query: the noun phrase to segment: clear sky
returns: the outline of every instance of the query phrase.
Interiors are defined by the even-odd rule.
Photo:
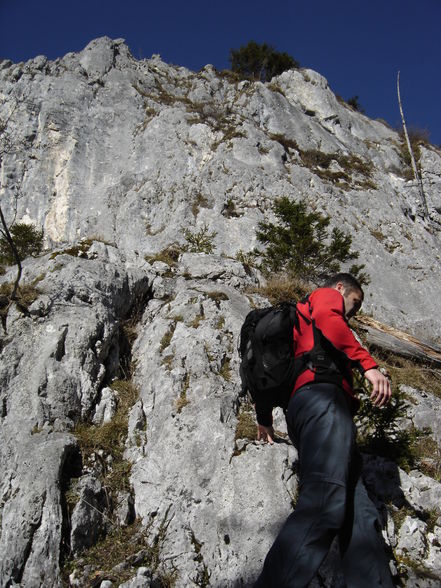
[[[218,70],[229,67],[229,50],[246,44],[250,40],[273,45],[277,50],[289,53],[304,67],[312,68],[326,77],[333,91],[346,99],[358,95],[360,104],[369,117],[384,119],[396,128],[400,123],[396,92],[397,71],[401,70],[401,93],[407,124],[429,130],[431,143],[441,145],[441,0],[287,0],[281,1],[241,0],[77,0],[70,2],[59,0],[0,0],[0,58],[23,61],[41,54],[53,59],[68,52],[82,50],[92,39],[105,35],[114,38],[124,38],[135,58],[147,58],[156,52],[167,62],[197,70],[211,62]]]

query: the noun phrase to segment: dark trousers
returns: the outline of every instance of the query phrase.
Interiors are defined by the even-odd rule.
[[[355,428],[346,394],[338,387],[332,384],[311,384],[297,391],[289,403],[287,415],[288,433],[299,454],[299,492],[296,507],[285,523],[266,557],[263,570],[255,584],[255,588],[305,588],[310,583],[327,554],[334,538],[338,535],[344,573],[347,588],[370,588],[385,587],[392,588],[393,584],[384,547],[377,510],[369,498],[360,477],[361,461],[355,447]]]

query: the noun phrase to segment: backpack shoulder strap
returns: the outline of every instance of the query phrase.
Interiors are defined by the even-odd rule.
[[[312,323],[313,322],[312,317],[311,305],[310,304],[309,295],[305,297],[300,301],[300,304],[306,304],[308,305],[309,315],[308,317],[303,313],[300,311],[298,305],[296,305],[296,309],[295,326],[298,327],[298,316],[300,316],[308,325]]]

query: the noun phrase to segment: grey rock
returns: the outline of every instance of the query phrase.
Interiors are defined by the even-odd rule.
[[[107,522],[106,517],[107,504],[106,503],[106,496],[100,482],[92,476],[86,475],[80,481],[78,485],[79,498],[78,502],[73,511],[71,519],[71,526],[70,541],[72,552],[76,554],[95,544],[100,535],[105,531]]]
[[[108,387],[104,387],[101,392],[101,399],[97,405],[95,409],[95,413],[93,417],[94,424],[98,425],[109,422],[115,414],[117,406],[117,397],[114,391]],[[97,344],[95,347],[97,348]]]
[[[397,555],[407,556],[416,561],[420,561],[425,557],[426,547],[425,537],[427,529],[427,525],[423,522],[417,519],[407,516],[400,527],[398,539],[398,544],[396,548]]]
[[[436,525],[433,530],[434,531],[428,533],[426,537],[426,541],[428,546],[429,553],[426,559],[427,564],[426,565],[432,570],[440,576],[441,576],[441,526]]]
[[[406,417],[410,423],[419,429],[429,431],[435,440],[441,445],[441,399],[429,393],[415,389],[410,386],[401,385],[401,389],[409,399]]]
[[[125,526],[129,525],[134,522],[135,518],[134,503],[133,497],[130,493],[126,492],[121,492],[118,494],[116,508],[115,512],[116,518],[120,526]]]
[[[76,450],[76,443],[74,438],[68,434],[43,432],[34,434],[22,428],[19,439],[14,435],[10,424],[3,419],[2,428],[2,522],[0,569],[1,584],[6,585],[11,581],[18,585],[35,586],[52,586],[58,584],[62,515],[59,492],[59,483],[68,468]],[[6,464],[4,460],[8,456],[10,458]]]
[[[51,260],[48,256],[23,264],[24,281],[32,281],[34,275],[41,276],[43,267],[47,275],[38,284],[51,301],[49,315],[35,319],[18,314],[8,317],[8,335],[3,337],[0,369],[2,420],[0,435],[0,451],[2,522],[2,532],[0,540],[0,584],[15,581],[28,585],[55,586],[59,581],[59,565],[63,515],[61,487],[73,476],[77,475],[79,456],[76,440],[69,432],[75,422],[93,412],[105,374],[112,376],[115,372],[113,357],[121,357],[118,320],[124,317],[136,299],[148,294],[150,283],[148,275],[142,269],[128,270],[117,254],[108,251],[104,259],[86,260],[66,255]],[[99,340],[101,345],[98,353],[95,345]],[[111,266],[108,261],[111,254],[114,258]],[[64,256],[63,263],[56,262]]]
[[[48,296],[42,295],[33,303],[29,306],[28,311],[31,316],[42,317],[47,315],[50,311],[52,301]]]
[[[143,566],[138,568],[138,569],[135,577],[128,581],[121,584],[120,587],[123,588],[147,588],[145,587],[154,588],[158,588],[162,585],[160,581],[154,577],[150,569]]]

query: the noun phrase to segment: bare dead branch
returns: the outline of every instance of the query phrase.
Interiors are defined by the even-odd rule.
[[[411,145],[404,116],[401,99],[400,90],[400,73],[398,70],[397,79],[397,91],[398,101],[403,127],[403,129],[410,157],[413,173],[418,186],[421,201],[423,209],[423,213],[425,218],[429,216],[426,198],[424,192],[421,175],[418,171],[413,151]]]

